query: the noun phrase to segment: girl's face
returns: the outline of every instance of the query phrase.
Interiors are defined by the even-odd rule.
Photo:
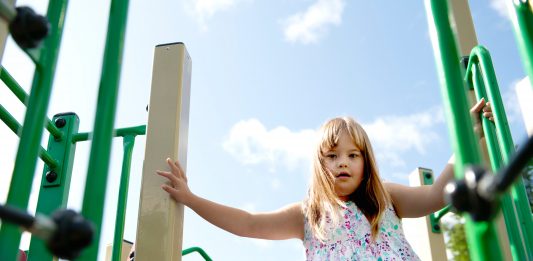
[[[364,161],[362,153],[355,145],[348,133],[342,132],[339,138],[337,146],[324,153],[326,167],[334,177],[334,181],[335,191],[338,197],[343,201],[347,201],[350,194],[352,194],[358,187],[363,179],[364,171]]]

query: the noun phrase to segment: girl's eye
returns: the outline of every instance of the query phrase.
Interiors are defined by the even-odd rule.
[[[354,158],[358,157],[358,154],[354,153],[350,154],[349,155],[350,158]]]
[[[335,159],[336,157],[336,155],[334,154],[327,154],[326,157],[330,159]]]

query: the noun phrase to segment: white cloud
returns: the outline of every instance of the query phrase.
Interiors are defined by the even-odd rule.
[[[317,130],[308,129],[294,131],[282,126],[269,130],[256,118],[239,122],[233,126],[228,137],[223,144],[224,149],[244,165],[257,164],[266,164],[271,168],[279,167],[280,163],[291,170],[297,167],[308,167],[317,137]],[[433,126],[444,122],[442,109],[434,108],[422,113],[397,117],[388,116],[379,118],[368,124],[362,124],[368,133],[379,161],[395,166],[404,166],[402,155],[409,151],[415,151],[421,154],[425,154],[427,146],[438,139],[438,135]]]
[[[191,0],[186,2],[186,8],[191,12],[192,16],[196,18],[200,25],[202,29],[207,30],[207,21],[217,13],[223,11],[227,10],[236,5],[239,0]]]
[[[491,0],[490,3],[490,7],[495,10],[498,14],[504,18],[509,19],[509,14],[506,1],[507,3],[508,1],[506,0]]]
[[[420,154],[425,154],[427,146],[432,142],[438,139],[438,133],[431,128],[436,124],[444,122],[444,116],[441,108],[434,108],[425,112],[404,116],[395,117],[391,116],[381,117],[368,124],[362,124],[370,138],[376,154],[380,162],[386,162],[394,166],[403,166],[404,162],[401,157],[406,151],[415,150]]]
[[[244,164],[251,164],[266,163],[274,167],[280,162],[290,169],[293,169],[303,162],[308,164],[316,136],[316,130],[305,130],[294,132],[283,126],[277,127],[271,130],[267,130],[263,124],[258,119],[248,119],[250,120],[241,121],[233,126],[227,139],[223,144],[224,149],[237,159]]]
[[[326,33],[330,25],[340,25],[341,23],[343,10],[345,6],[344,0],[319,0],[312,5],[308,7],[306,11],[297,13],[289,17],[283,22],[284,26],[283,31],[284,31],[285,39],[290,42],[299,42],[304,44],[315,43]]]

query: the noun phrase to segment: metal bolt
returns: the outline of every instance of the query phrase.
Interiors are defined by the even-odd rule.
[[[431,179],[432,176],[431,173],[425,173],[425,178],[427,179]]]
[[[63,118],[57,118],[55,121],[55,123],[56,127],[61,128],[65,126],[66,124],[66,120]]]
[[[49,183],[54,182],[57,178],[58,176],[56,172],[54,171],[50,171],[46,173],[46,179]]]
[[[440,225],[436,224],[433,226],[433,228],[434,230],[439,231],[441,230]]]

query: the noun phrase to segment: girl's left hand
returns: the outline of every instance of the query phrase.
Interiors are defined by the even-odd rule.
[[[470,114],[472,115],[474,122],[474,130],[476,134],[478,134],[482,135],[482,128],[480,119],[479,114],[493,122],[494,122],[494,118],[490,102],[485,102],[485,98],[481,98],[470,110]]]

